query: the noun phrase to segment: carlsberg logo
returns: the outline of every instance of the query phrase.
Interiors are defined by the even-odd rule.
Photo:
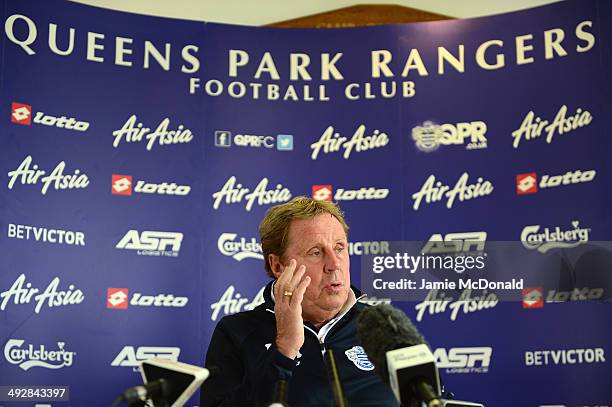
[[[4,353],[5,359],[10,363],[18,366],[25,371],[33,367],[40,367],[50,369],[58,369],[71,366],[76,352],[72,352],[64,350],[65,342],[57,342],[58,350],[47,350],[44,345],[35,346],[31,344],[24,347],[23,345],[25,341],[21,339],[11,339],[5,344]]]
[[[261,245],[253,237],[248,240],[242,236],[238,241],[237,238],[237,234],[231,233],[224,233],[219,236],[218,243],[218,248],[221,253],[226,256],[231,257],[238,261],[248,258],[251,258],[263,260],[263,257]]]
[[[571,248],[588,242],[591,228],[579,228],[579,221],[576,220],[572,222],[572,229],[563,231],[558,226],[553,229],[547,228],[540,232],[541,225],[526,226],[521,233],[521,241],[524,247],[544,253],[553,248]]]

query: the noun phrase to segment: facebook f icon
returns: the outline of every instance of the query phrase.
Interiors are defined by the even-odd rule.
[[[227,131],[215,131],[215,146],[218,147],[230,147],[231,145],[231,132]]]

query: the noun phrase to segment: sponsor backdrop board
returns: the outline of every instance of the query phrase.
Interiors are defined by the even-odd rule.
[[[361,286],[361,255],[389,255],[389,241],[435,241],[448,250],[471,239],[524,242],[523,250],[553,256],[569,245],[587,249],[612,236],[610,138],[606,119],[611,115],[612,7],[606,0],[574,0],[501,16],[466,20],[335,30],[292,30],[243,27],[139,16],[53,0],[44,2],[1,0],[2,34],[0,92],[1,171],[5,186],[0,189],[0,268],[1,385],[70,386],[69,400],[52,405],[108,405],[122,389],[140,383],[136,364],[155,355],[201,365],[215,324],[224,316],[258,305],[266,281],[256,227],[269,206],[302,195],[339,202],[351,227],[352,283]],[[412,318],[432,346],[447,388],[459,397],[495,406],[607,406],[612,402],[609,323],[612,317],[610,302],[586,301],[610,295],[594,283],[590,269],[565,259],[572,280],[557,287],[523,287],[516,301],[501,301],[490,293],[481,299],[469,289],[448,294],[433,290],[420,301],[392,301]],[[373,304],[381,300],[373,287],[361,287]],[[448,302],[430,301],[446,295]],[[21,405],[3,400],[0,405]]]

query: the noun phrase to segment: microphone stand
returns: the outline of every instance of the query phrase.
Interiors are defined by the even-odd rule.
[[[325,353],[329,370],[330,378],[334,400],[334,407],[348,407],[348,403],[345,398],[344,393],[340,379],[334,355],[332,349],[327,349]]]

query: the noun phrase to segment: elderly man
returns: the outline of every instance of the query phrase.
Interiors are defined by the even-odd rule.
[[[265,303],[252,310],[223,318],[215,329],[207,354],[206,366],[218,366],[220,373],[206,381],[201,391],[201,406],[247,406],[264,407],[273,401],[275,386],[279,379],[287,380],[289,389],[289,405],[293,407],[309,406],[319,407],[332,405],[333,397],[324,355],[329,348],[333,350],[349,406],[398,406],[392,392],[373,372],[373,367],[356,338],[356,318],[366,305],[357,302],[360,296],[360,291],[350,286],[350,263],[347,237],[348,227],[339,208],[332,203],[315,201],[304,197],[298,197],[289,202],[273,207],[268,212],[259,227],[266,271],[274,280],[266,286],[264,293]]]

